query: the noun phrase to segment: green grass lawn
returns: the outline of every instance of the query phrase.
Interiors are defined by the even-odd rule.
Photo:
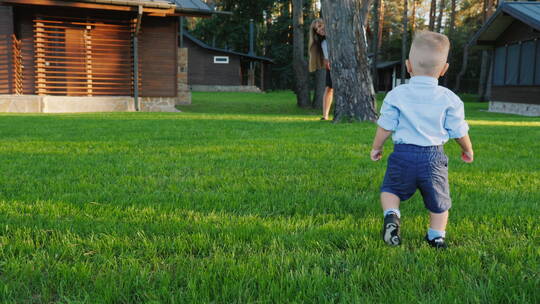
[[[485,112],[487,103],[465,103],[476,155],[473,165],[460,162],[458,145],[452,141],[445,146],[450,159],[450,180],[453,203],[448,230],[449,250],[438,253],[422,242],[429,218],[418,193],[402,206],[402,236],[404,244],[398,248],[387,247],[380,238],[382,214],[377,198],[391,144],[386,145],[385,160],[374,164],[368,158],[375,127],[374,123],[338,124],[319,121],[319,112],[297,109],[292,92],[280,92],[264,94],[193,93],[193,105],[180,107],[183,113],[129,113],[34,115],[0,114],[0,303],[540,303],[540,267],[540,119]]]

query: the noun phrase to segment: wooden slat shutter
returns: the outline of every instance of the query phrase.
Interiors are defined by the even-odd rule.
[[[35,80],[37,95],[97,96],[131,96],[133,87],[132,74],[133,69],[131,45],[132,23],[128,20],[100,20],[88,18],[76,18],[37,16],[34,20],[34,42],[36,70]]]

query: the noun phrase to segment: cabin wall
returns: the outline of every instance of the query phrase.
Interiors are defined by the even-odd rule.
[[[184,39],[184,45],[190,50],[189,55],[189,64],[188,81],[190,85],[232,86],[238,86],[242,85],[241,79],[240,60],[239,56],[205,49],[200,47],[188,39]],[[229,56],[229,64],[214,64],[214,56]]]
[[[492,91],[491,100],[496,101],[501,101],[518,103],[533,104],[540,105],[540,86],[500,86],[496,87],[492,87]]]
[[[177,48],[177,18],[164,18],[143,16],[139,38],[139,61],[141,77],[141,90],[140,95],[144,97],[173,97],[177,96]]]
[[[501,35],[496,42],[496,47],[494,51],[494,62],[492,74],[492,84],[490,100],[494,102],[502,103],[506,104],[510,103],[536,105],[540,105],[540,69],[540,33],[522,22],[515,20]],[[516,113],[513,109],[512,113]]]

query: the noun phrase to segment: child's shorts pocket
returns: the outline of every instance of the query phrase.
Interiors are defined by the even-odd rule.
[[[444,154],[442,154],[435,159],[435,161],[431,162],[430,167],[430,172],[431,178],[434,184],[447,184],[448,182],[448,157]]]

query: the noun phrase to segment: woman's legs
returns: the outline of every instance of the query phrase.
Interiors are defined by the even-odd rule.
[[[326,120],[330,119],[329,118],[329,114],[332,103],[333,97],[333,88],[327,87],[326,87],[324,96],[323,101],[323,118]]]

